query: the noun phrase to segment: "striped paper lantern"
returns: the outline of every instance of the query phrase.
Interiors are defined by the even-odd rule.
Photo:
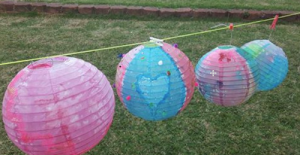
[[[256,40],[245,44],[242,48],[244,50],[251,56],[251,59],[255,59],[257,62],[259,70],[258,87],[256,88],[260,91],[265,91],[270,90],[278,86],[282,83],[286,76],[288,71],[288,60],[282,48],[278,47],[268,40]]]
[[[113,118],[115,103],[114,94],[109,82],[103,73],[91,64],[79,59],[68,57],[56,57],[56,58],[40,60],[29,65],[20,71],[9,84],[5,94],[2,107],[3,119],[8,136],[17,147],[27,154],[34,155],[70,155],[83,154],[99,143],[106,134],[112,122]]]
[[[183,52],[169,44],[163,42],[162,47],[154,44],[141,45],[133,49],[125,55],[117,67],[116,82],[116,87],[119,98],[126,108],[134,115],[142,118],[146,120],[154,120],[152,121],[163,120],[175,116],[187,106],[191,99],[194,91],[195,77],[192,64],[188,58]]]
[[[244,102],[248,99],[254,94],[256,87],[255,79],[257,78],[257,65],[255,61],[251,60],[247,60],[248,58],[244,51],[239,48],[232,46],[219,46],[206,54],[200,59],[195,69],[195,72],[199,90],[202,95],[209,101],[222,106],[233,106],[238,105]]]

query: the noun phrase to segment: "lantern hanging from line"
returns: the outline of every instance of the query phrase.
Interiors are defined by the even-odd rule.
[[[209,101],[222,106],[233,106],[238,105],[244,102],[248,99],[254,94],[256,86],[255,80],[258,76],[257,71],[257,66],[256,62],[252,60],[248,60],[247,56],[244,51],[239,48],[232,46],[219,46],[206,54],[200,59],[195,69],[196,79],[198,84],[198,88],[201,94]]]
[[[118,65],[116,77],[116,87],[119,98],[126,108],[134,115],[142,118],[146,120],[150,120],[154,121],[167,119],[176,115],[185,108],[190,101],[194,92],[195,80],[193,65],[185,54],[177,48],[169,44],[161,42],[162,43],[152,43],[141,45],[128,52]]]
[[[91,64],[79,59],[68,57],[57,57],[55,58],[40,60],[29,65],[20,71],[9,84],[4,97],[2,108],[3,119],[8,136],[16,146],[27,154],[34,155],[42,155],[46,154],[51,155],[57,154],[72,155],[82,154],[88,151],[98,144],[106,134],[112,122],[113,118],[115,103],[114,94],[109,82],[103,73]]]
[[[255,59],[257,62],[259,70],[259,75],[258,79],[259,79],[258,83],[257,90],[261,91],[265,91],[270,90],[276,87],[282,83],[286,76],[288,71],[288,60],[283,50],[268,40],[256,40],[245,44],[242,48],[244,50],[251,56],[251,59]]]

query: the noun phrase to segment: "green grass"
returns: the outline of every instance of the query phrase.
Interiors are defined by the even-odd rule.
[[[289,72],[285,81],[277,88],[271,91],[257,93],[247,102],[240,106],[227,108],[208,103],[196,90],[191,102],[184,111],[174,118],[158,122],[145,121],[130,114],[122,105],[116,95],[116,110],[113,123],[106,137],[94,148],[87,154],[91,155],[142,154],[251,154],[300,154],[300,114],[300,85],[299,78],[300,74],[299,53],[300,46],[299,42],[300,38],[299,23],[290,24],[279,22],[277,28],[273,34],[271,40],[284,49],[289,59]],[[212,19],[193,20],[153,18],[149,19],[120,17],[78,16],[36,16],[30,17],[23,15],[0,15],[0,62],[4,62],[71,52],[93,49],[143,41],[147,41],[149,36],[162,38],[199,31],[206,30],[215,25],[227,22],[222,20]],[[180,49],[186,53],[194,64],[207,52],[219,45],[229,44],[230,31],[221,31],[198,36],[167,41],[171,43],[178,43]],[[74,56],[92,63],[97,67],[108,77],[109,81],[113,84],[116,71],[116,67],[119,61],[117,54],[127,52],[132,48],[121,48],[123,49],[105,51]],[[255,39],[266,39],[270,35],[269,23],[260,24],[234,29],[232,44],[238,46]],[[0,91],[1,101],[8,84],[18,71],[25,67],[28,63],[13,65],[1,66]],[[7,137],[0,116],[0,155],[13,155],[22,154]],[[228,22],[243,23],[242,21],[234,21],[230,18]]]
[[[164,7],[171,8],[189,7],[194,8],[209,8],[232,9],[243,9],[266,10],[300,10],[300,0],[225,0],[169,0],[100,0],[44,0],[20,0],[18,1],[39,2],[51,2],[67,3],[90,4],[100,4],[121,5],[144,6]]]

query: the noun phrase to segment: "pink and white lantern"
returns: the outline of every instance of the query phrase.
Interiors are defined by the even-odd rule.
[[[241,104],[247,100],[255,93],[256,87],[256,81],[258,74],[258,69],[255,60],[248,59],[247,55],[242,49],[232,46],[219,46],[206,54],[201,58],[195,68],[195,72],[199,90],[202,95],[209,101],[222,106],[235,106]]]
[[[73,155],[82,154],[90,150],[101,141],[108,131],[113,119],[115,103],[114,94],[109,82],[103,73],[91,64],[77,58],[65,57],[57,57],[50,59],[46,59],[38,61],[29,65],[23,69],[13,78],[8,87],[4,97],[2,108],[3,119],[8,136],[17,147],[27,154],[34,155]]]

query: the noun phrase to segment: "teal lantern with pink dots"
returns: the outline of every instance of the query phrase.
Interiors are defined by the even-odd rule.
[[[249,56],[241,49],[237,47],[229,45],[230,46],[220,46],[214,49],[203,56],[199,61],[195,69],[195,72],[199,90],[202,95],[209,101],[222,106],[233,106],[238,105],[244,102],[250,98],[255,92],[256,88],[256,80],[258,75],[258,71],[257,64],[254,60],[249,59]]]
[[[161,43],[148,43],[137,47],[128,52],[117,66],[116,83],[117,94],[124,105],[129,111],[129,112],[138,117],[148,120],[155,121],[167,119],[176,115],[186,107],[190,101],[194,92],[195,80],[193,65],[185,54],[177,48],[169,44],[163,42]]]
[[[288,61],[287,57],[282,49],[274,44],[268,40],[256,40],[245,44],[242,47],[250,57],[251,59],[256,60],[259,70],[258,85],[257,90],[260,91],[265,91],[270,90],[275,88],[281,84],[285,78],[288,72]]]

